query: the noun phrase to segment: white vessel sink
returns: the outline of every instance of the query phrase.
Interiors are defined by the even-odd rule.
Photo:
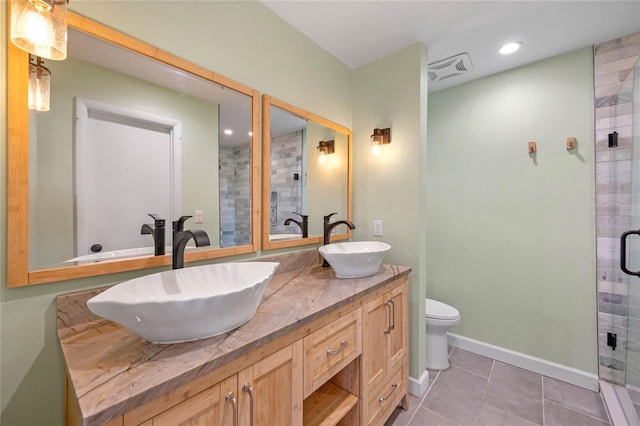
[[[362,242],[350,242],[334,243],[322,246],[318,250],[323,257],[331,266],[334,270],[338,278],[351,278],[364,277],[376,274],[379,269],[385,254],[390,250],[391,246],[387,243],[375,241],[366,241]]]
[[[100,252],[80,256],[64,261],[67,262],[93,262],[113,260],[132,257],[153,256],[155,252],[155,248],[152,246],[148,247],[143,247]],[[164,253],[171,254],[172,250],[172,246],[167,246]]]
[[[64,261],[64,263],[75,262],[98,262],[147,256],[154,256],[155,252],[155,248],[151,246],[152,247],[143,247],[100,252],[80,256],[70,259]],[[196,247],[191,240],[185,249],[185,251],[189,251],[196,248]],[[165,254],[171,255],[173,250],[172,246],[165,246]]]
[[[92,313],[118,323],[152,343],[178,343],[210,337],[227,332],[243,324],[252,318],[262,300],[263,295],[279,263],[273,262],[244,262],[215,264],[179,269],[152,274],[121,283],[88,300],[87,305]]]

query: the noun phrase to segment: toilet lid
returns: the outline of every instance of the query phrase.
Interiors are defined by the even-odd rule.
[[[426,298],[425,305],[426,317],[437,319],[456,319],[460,317],[459,311],[453,307],[444,303],[434,300]]]

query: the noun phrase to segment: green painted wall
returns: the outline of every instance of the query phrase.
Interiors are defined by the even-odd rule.
[[[592,373],[597,373],[594,196],[594,106],[592,49],[587,48],[466,84],[433,93],[429,96],[427,186],[427,295],[457,307],[463,319],[451,332],[474,339]],[[576,136],[579,146],[573,151],[566,151],[567,136]],[[538,152],[534,157],[528,154],[527,143],[536,140]]]
[[[348,139],[346,135],[309,121],[306,128],[307,147],[306,152],[306,175],[302,177],[307,195],[307,207],[306,212],[309,216],[309,236],[323,236],[323,216],[334,212],[338,213],[331,219],[338,220],[347,218],[347,191],[348,178],[347,174],[348,156]],[[334,153],[326,156],[324,165],[319,163],[317,148],[319,141],[327,141],[334,140]],[[348,228],[342,225],[333,229],[336,235],[345,234]]]
[[[249,86],[327,118],[346,127],[351,127],[351,70],[342,64],[258,2],[181,1],[177,2],[125,1],[107,2],[75,1],[70,4],[71,9]],[[7,98],[2,94],[0,101],[0,391],[1,412],[0,425],[61,425],[63,421],[63,362],[55,330],[56,315],[55,298],[57,294],[111,285],[151,271],[123,274],[12,289],[6,288],[7,245],[6,240],[7,183],[6,168],[7,119]],[[4,30],[0,32],[0,93],[6,93],[6,34]],[[0,3],[0,22],[7,22],[5,1]]]
[[[355,240],[379,240],[389,243],[393,249],[385,256],[385,262],[411,266],[409,303],[410,311],[410,375],[417,379],[425,372],[425,336],[424,303],[426,283],[425,255],[426,225],[423,219],[426,213],[424,187],[426,168],[427,49],[422,45],[417,44],[354,70],[354,137],[353,194],[355,231],[353,235]],[[370,137],[374,128],[391,128],[391,143],[381,147],[380,155],[373,156]],[[373,219],[384,220],[384,237],[373,237]]]

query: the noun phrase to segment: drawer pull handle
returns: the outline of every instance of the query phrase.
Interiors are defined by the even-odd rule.
[[[347,340],[343,339],[342,339],[340,343],[340,347],[338,350],[334,351],[330,348],[327,350],[327,354],[330,355],[336,355],[343,351],[348,345],[348,344]]]
[[[380,403],[383,403],[387,401],[391,396],[396,389],[397,389],[398,385],[394,382],[393,384],[392,382],[392,388],[388,395],[384,397],[380,397],[379,400]]]
[[[254,388],[247,382],[248,383],[244,383],[242,387],[242,391],[246,392],[249,394],[250,400],[250,425],[253,426],[254,424]]]
[[[391,310],[392,300],[388,300],[384,302],[385,307],[388,308],[388,315],[389,313],[388,320],[388,327],[384,330],[384,334],[390,334],[393,329],[391,322],[392,312]]]
[[[233,392],[228,392],[225,396],[225,398],[226,402],[230,402],[232,404],[233,410],[233,425],[236,426],[238,425],[238,416],[237,403],[235,395]]]
[[[393,299],[389,299],[388,303],[389,302],[390,303],[392,312],[391,319],[392,317],[392,323],[390,327],[391,330],[395,330],[395,303]]]

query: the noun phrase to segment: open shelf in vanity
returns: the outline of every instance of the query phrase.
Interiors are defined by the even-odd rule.
[[[313,394],[304,400],[303,413],[303,424],[306,426],[333,426],[337,424],[349,414],[352,418],[356,413],[350,413],[353,409],[357,409],[358,403],[358,398],[355,394],[350,393],[331,382],[328,382]]]

